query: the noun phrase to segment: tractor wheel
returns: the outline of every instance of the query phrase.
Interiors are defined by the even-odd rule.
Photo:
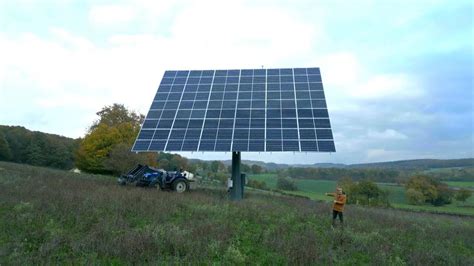
[[[178,180],[173,182],[173,190],[177,192],[178,193],[182,193],[188,190],[188,185],[186,181],[182,180]]]

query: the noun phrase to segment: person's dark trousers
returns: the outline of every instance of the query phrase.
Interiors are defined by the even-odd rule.
[[[335,225],[335,221],[337,217],[338,215],[339,217],[339,219],[341,223],[342,226],[343,224],[343,212],[338,212],[340,211],[333,210],[333,218],[332,223],[333,227]]]

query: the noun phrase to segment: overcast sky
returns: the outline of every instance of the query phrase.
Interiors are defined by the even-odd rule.
[[[165,69],[213,69],[299,67],[320,67],[324,84],[337,152],[332,154],[298,153],[243,153],[241,158],[284,163],[353,163],[422,158],[450,158],[473,157],[474,144],[473,83],[473,4],[469,1],[388,1],[170,1],[134,1],[0,0],[0,125],[20,125],[30,129],[72,137],[84,136],[86,129],[96,118],[95,113],[107,104],[122,103],[134,110],[146,114]],[[231,153],[186,153],[185,156],[206,159],[231,159]]]

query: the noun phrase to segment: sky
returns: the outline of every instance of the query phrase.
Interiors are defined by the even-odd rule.
[[[282,163],[360,163],[425,158],[441,159],[474,157],[473,20],[474,7],[471,1],[386,0],[382,1],[255,1],[148,1],[0,0],[0,125],[19,125],[31,129],[75,138],[84,136],[88,127],[96,118],[96,112],[108,104],[121,103],[138,112],[146,114],[165,69],[211,69],[320,67],[337,151],[333,153],[242,153],[242,159]],[[231,153],[182,153],[185,157],[205,159],[231,159]]]

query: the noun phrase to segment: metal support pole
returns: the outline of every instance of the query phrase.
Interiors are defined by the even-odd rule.
[[[243,197],[243,182],[240,169],[241,163],[241,153],[239,152],[232,152],[232,187],[230,191],[230,196],[231,200],[236,201],[240,201]]]

